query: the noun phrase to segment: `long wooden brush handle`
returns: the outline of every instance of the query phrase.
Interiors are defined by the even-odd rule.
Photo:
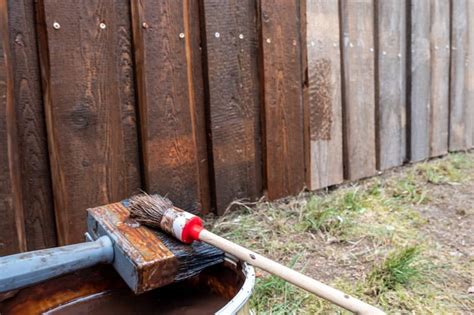
[[[254,266],[280,277],[285,280],[303,289],[357,314],[385,314],[383,311],[360,300],[346,294],[341,291],[329,286],[269,259],[245,248],[204,229],[199,234],[199,239],[220,249]]]

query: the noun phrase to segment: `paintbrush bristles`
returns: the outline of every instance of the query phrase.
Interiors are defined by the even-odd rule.
[[[138,195],[134,196],[129,199],[129,205],[130,217],[134,218],[137,221],[146,225],[160,228],[163,217],[164,212],[168,209],[173,208],[173,204],[168,198],[157,195],[149,195],[145,193]]]

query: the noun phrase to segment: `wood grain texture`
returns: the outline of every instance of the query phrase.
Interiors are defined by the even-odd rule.
[[[467,62],[466,66],[467,70],[467,80],[465,81],[466,99],[471,110],[471,123],[470,127],[472,131],[472,143],[471,148],[474,147],[474,107],[473,103],[474,97],[474,1],[468,1],[468,5],[467,10],[468,13],[467,18],[468,22],[467,26],[468,32],[468,45]]]
[[[197,8],[195,1],[150,1],[132,1],[132,12],[140,120],[142,150],[145,185],[147,192],[165,194],[178,206],[192,212],[208,209],[209,197],[207,167],[207,160],[202,156],[206,151],[206,144],[204,140],[204,116],[202,94],[198,91],[203,88],[195,80],[199,74],[194,73],[198,68],[193,64],[201,62],[198,55],[191,50],[198,50],[199,28],[196,27],[196,12]]]
[[[323,0],[307,0],[307,28],[308,74],[309,110],[305,115],[309,117],[309,146],[305,149],[310,151],[309,165],[307,164],[308,179],[307,184],[310,189],[318,189],[343,182],[342,112],[340,49],[339,6],[337,1]]]
[[[82,241],[85,229],[86,209],[120,200],[136,192],[140,187],[134,94],[134,89],[131,47],[130,9],[126,0],[116,1],[111,0],[95,1],[38,1],[38,15],[40,22],[40,30],[41,58],[46,119],[59,244],[66,244]],[[59,28],[54,28],[54,23],[58,23]]]
[[[199,212],[204,213],[211,211],[210,183],[207,138],[207,130],[205,101],[204,76],[202,46],[203,45],[201,35],[202,35],[201,26],[204,22],[201,16],[200,7],[201,3],[199,1],[185,0],[183,4],[184,12],[189,12],[185,17],[186,21],[185,25],[187,37],[187,49],[186,49],[188,76],[190,77],[188,89],[190,94],[194,101],[191,108],[193,112],[194,128],[197,150],[197,164],[199,180],[199,195],[201,208]]]
[[[203,4],[205,23],[205,33],[206,43],[209,116],[213,160],[214,186],[216,209],[221,214],[234,199],[248,199],[253,201],[262,195],[262,170],[259,85],[258,76],[258,46],[256,0],[250,0],[241,1],[235,0],[204,0]]]
[[[376,82],[376,88],[377,158],[377,169],[382,170],[401,165],[404,161],[406,156],[406,41],[406,0],[378,0],[375,2],[376,8]]]
[[[279,1],[261,0],[261,29],[263,61],[265,144],[265,169],[268,198],[274,199],[298,193],[304,186],[305,175],[304,164],[303,110],[301,69],[300,24],[299,18],[300,14],[299,1],[277,0]]]
[[[450,93],[450,115],[449,148],[450,151],[464,150],[473,146],[473,117],[474,106],[469,106],[466,87],[469,80],[468,73],[469,62],[468,58],[469,40],[468,34],[474,35],[468,28],[468,0],[452,0],[451,46]]]
[[[12,61],[12,66],[14,70],[14,85],[15,105],[18,130],[19,160],[21,172],[21,183],[22,191],[27,192],[23,194],[23,199],[26,237],[28,250],[32,250],[53,247],[57,245],[54,217],[53,199],[49,166],[46,130],[43,105],[35,22],[34,2],[30,0],[8,0],[10,42]]]
[[[374,75],[374,6],[372,0],[359,0],[355,1],[343,0],[341,4],[343,55],[343,90],[344,122],[344,144],[345,150],[344,154],[345,174],[346,179],[354,180],[370,176],[375,174],[376,164],[375,133],[375,108]]]
[[[2,0],[0,3],[0,219],[0,256],[11,254],[26,250],[26,241],[24,227],[24,221],[22,197],[20,178],[18,147],[16,125],[16,115],[14,106],[14,84],[11,60],[11,52],[9,48],[9,36],[8,21],[7,0]]]
[[[410,44],[408,66],[407,96],[409,105],[408,116],[409,140],[408,151],[410,161],[419,161],[428,158],[430,154],[430,113],[431,91],[431,75],[430,66],[431,62],[430,41],[430,0],[419,0],[415,1],[410,1],[409,11],[409,28]]]
[[[445,0],[431,0],[431,25],[430,29],[431,47],[431,94],[430,117],[430,157],[439,156],[447,153],[448,149],[449,110],[449,93],[450,51],[450,2]]]

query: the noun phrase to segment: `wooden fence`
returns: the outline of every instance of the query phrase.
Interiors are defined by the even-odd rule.
[[[179,206],[192,211],[214,211],[221,214],[234,199],[254,200],[264,195],[272,199],[299,193],[304,187],[313,190],[374,175],[377,171],[445,154],[450,150],[465,150],[474,146],[474,0],[142,0],[0,0],[1,25],[0,84],[0,255],[82,241],[85,228],[85,208],[120,200],[142,189],[167,195]]]

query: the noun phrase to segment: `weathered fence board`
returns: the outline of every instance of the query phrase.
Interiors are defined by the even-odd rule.
[[[6,0],[0,1],[0,109],[0,256],[26,250],[26,241],[24,227],[22,196],[20,177],[18,147],[16,129],[16,115],[14,105],[14,94],[13,77],[11,61],[11,55],[9,49],[9,36],[8,25],[7,4]]]
[[[473,139],[474,110],[473,99],[468,99],[467,90],[469,78],[469,42],[473,42],[474,31],[468,29],[468,0],[452,0],[452,7],[451,46],[451,64],[450,87],[450,119],[449,142],[449,150],[453,151],[471,148],[474,144]]]
[[[213,162],[213,177],[216,209],[218,213],[222,213],[233,200],[243,198],[253,200],[261,196],[262,190],[262,169],[259,84],[258,79],[258,45],[256,0],[239,1],[235,0],[203,0],[204,11],[207,65],[209,119]]]
[[[299,1],[295,0],[288,1],[284,0],[273,1],[267,0],[261,0],[261,21],[263,64],[265,143],[265,169],[268,198],[273,199],[297,193],[304,187],[304,159],[303,116],[301,70],[300,23],[299,19],[300,15]]]
[[[344,157],[345,175],[347,179],[353,180],[370,176],[375,174],[376,165],[375,132],[374,51],[374,13],[372,0],[364,0],[356,1],[342,0],[341,5],[343,56],[343,91],[345,152]]]
[[[203,88],[194,85],[193,62],[201,63],[200,59],[193,60],[189,45],[197,33],[190,27],[191,13],[188,1],[170,1],[132,1],[132,9],[138,93],[145,188],[148,192],[159,193],[167,196],[173,200],[177,206],[193,212],[200,211],[203,206],[207,211],[208,201],[208,191],[203,191],[203,182],[207,188],[207,164],[200,163],[198,146],[206,146],[203,132],[197,129],[198,120],[204,119],[202,110],[203,100],[197,98],[194,90]]]
[[[45,106],[52,174],[59,243],[64,244],[82,241],[85,228],[85,210],[89,207],[120,200],[137,191],[140,184],[134,102],[134,90],[129,16],[130,12],[127,1],[104,0],[95,2],[83,1],[68,2],[58,1],[40,1],[38,5],[42,36],[41,43],[42,72],[45,90]]]
[[[473,103],[474,97],[474,2],[469,0],[468,5],[468,13],[467,17],[468,21],[467,23],[468,35],[469,40],[468,40],[467,67],[467,78],[468,78],[465,82],[466,95],[466,99],[471,109],[471,122],[470,120],[472,131],[472,147],[474,147],[474,107]]]
[[[16,109],[19,163],[21,171],[21,188],[24,193],[22,197],[25,217],[25,230],[28,250],[52,247],[57,244],[54,217],[53,200],[49,167],[47,141],[42,96],[40,71],[39,66],[35,22],[34,2],[26,0],[8,0],[8,16],[12,66],[15,70],[13,77],[13,88],[15,108]]]
[[[431,44],[431,94],[430,117],[430,157],[439,156],[447,153],[448,149],[449,107],[449,87],[450,29],[450,2],[445,0],[431,0],[431,26],[430,30]]]
[[[343,182],[342,122],[341,84],[339,14],[339,6],[337,1],[317,0],[307,0],[307,39],[306,43],[308,54],[308,90],[309,96],[307,105],[308,109],[305,113],[309,123],[308,142],[306,149],[310,151],[307,167],[308,176],[307,187],[313,190]]]
[[[409,159],[412,161],[417,161],[425,159],[429,157],[430,151],[429,140],[430,142],[430,101],[431,97],[430,52],[430,0],[418,0],[416,1],[410,1],[409,14],[410,42],[409,59],[409,69],[407,86],[408,90],[409,118],[408,116],[409,134],[408,138],[409,144]]]
[[[377,169],[382,170],[401,165],[404,161],[406,156],[406,80],[406,0],[384,0],[376,2],[376,76],[377,145]]]

